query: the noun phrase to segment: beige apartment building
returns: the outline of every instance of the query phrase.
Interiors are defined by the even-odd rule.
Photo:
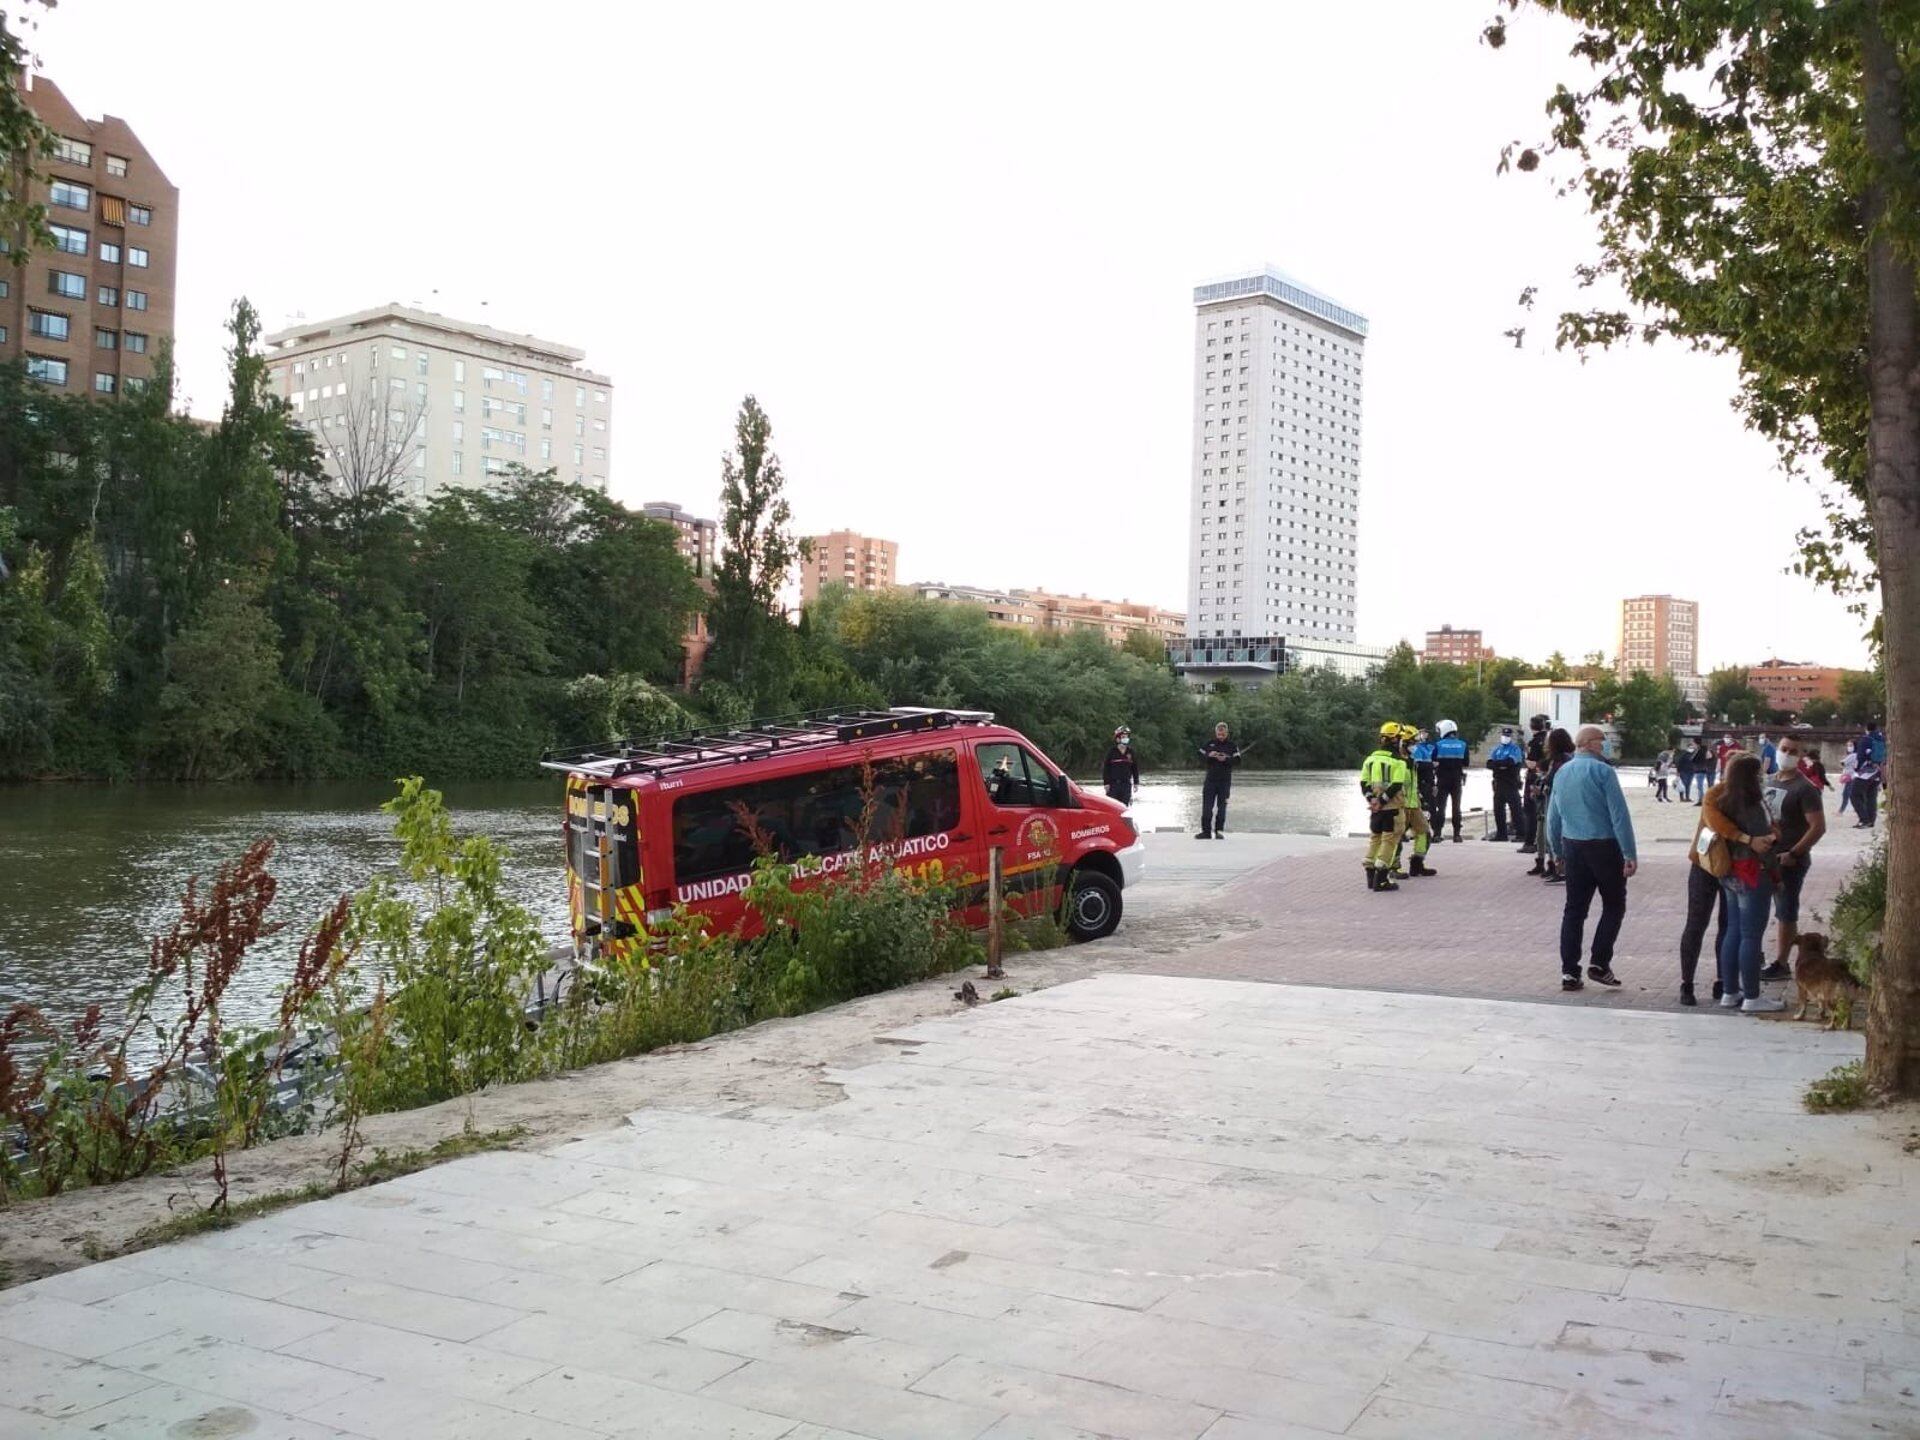
[[[42,77],[30,77],[22,92],[28,107],[54,135],[53,154],[35,159],[36,176],[26,189],[43,206],[53,248],[29,248],[23,266],[0,260],[0,361],[24,360],[30,376],[53,389],[106,396],[139,389],[149,382],[161,339],[173,333],[179,194],[129,125],[113,115],[89,121],[75,109],[55,84]],[[0,235],[0,253],[25,249],[25,234]]]
[[[717,563],[718,522],[712,519],[695,516],[674,502],[644,502],[640,513],[650,518],[672,526],[678,535],[678,550],[696,576],[707,579],[713,578]]]
[[[1662,594],[1628,598],[1622,602],[1619,642],[1616,654],[1616,672],[1623,681],[1639,669],[1655,676],[1670,675],[1680,679],[1698,675],[1698,605],[1694,602]]]
[[[879,592],[894,589],[898,548],[895,542],[843,530],[807,538],[811,557],[800,561],[801,605],[811,604],[825,587],[839,583],[858,591]]]
[[[1186,615],[1124,600],[1112,601],[1026,589],[1003,590],[927,581],[901,588],[922,598],[947,603],[970,604],[984,609],[991,623],[1011,628],[1058,632],[1093,630],[1115,646],[1123,645],[1130,634],[1143,631],[1165,646],[1185,635]]]
[[[534,471],[552,469],[562,480],[606,490],[610,473],[612,381],[585,367],[580,349],[390,303],[343,317],[293,325],[265,337],[272,385],[316,438],[333,478],[354,491],[381,482],[410,497],[422,497],[448,486],[479,486],[518,463]]]
[[[1491,661],[1495,658],[1492,648],[1484,644],[1481,629],[1458,629],[1445,624],[1440,629],[1426,632],[1424,647],[1420,658],[1425,663],[1441,663],[1468,666]]]

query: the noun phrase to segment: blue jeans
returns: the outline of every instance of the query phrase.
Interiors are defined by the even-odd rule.
[[[1735,875],[1726,877],[1720,881],[1727,903],[1727,926],[1718,948],[1719,978],[1726,993],[1738,992],[1749,999],[1761,995],[1762,944],[1771,909],[1772,883],[1763,870],[1760,883],[1749,890]]]

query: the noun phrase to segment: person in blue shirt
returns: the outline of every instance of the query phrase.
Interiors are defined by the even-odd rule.
[[[1497,842],[1522,839],[1522,773],[1526,757],[1512,726],[1502,726],[1499,742],[1489,754],[1487,764],[1492,776],[1496,833],[1493,838]]]
[[[1626,911],[1626,882],[1637,870],[1637,854],[1632,823],[1618,777],[1604,759],[1605,738],[1599,726],[1582,726],[1574,738],[1575,753],[1554,776],[1547,811],[1547,839],[1550,852],[1560,861],[1565,879],[1565,903],[1559,936],[1563,991],[1581,991],[1580,958],[1586,919],[1595,893],[1601,896],[1602,912],[1594,932],[1588,977],[1611,988],[1622,984],[1611,969],[1612,954]]]
[[[1431,819],[1433,831],[1436,838],[1443,832],[1449,800],[1452,805],[1452,838],[1455,843],[1461,843],[1461,794],[1469,753],[1467,743],[1459,737],[1454,722],[1442,718],[1435,727],[1437,738],[1434,748],[1435,774],[1435,806]]]

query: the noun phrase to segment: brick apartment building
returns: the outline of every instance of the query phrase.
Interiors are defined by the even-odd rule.
[[[898,548],[895,542],[843,530],[807,538],[811,549],[810,558],[800,561],[801,602],[803,606],[812,603],[824,588],[839,583],[857,591],[881,592],[894,589]]]
[[[712,579],[717,563],[718,521],[696,516],[682,509],[676,502],[644,502],[640,512],[647,517],[672,526],[677,534],[679,551],[697,577]]]
[[[1482,631],[1478,629],[1456,629],[1450,625],[1443,625],[1440,629],[1426,632],[1424,647],[1420,657],[1423,663],[1441,663],[1469,666],[1482,662],[1490,662],[1496,658],[1493,649],[1483,643]]]
[[[1698,675],[1699,619],[1698,603],[1662,594],[1628,598],[1623,600],[1616,663],[1617,676],[1623,681],[1641,669],[1656,677],[1671,675],[1680,678]]]
[[[173,333],[179,193],[130,126],[114,115],[88,121],[45,77],[27,77],[26,104],[56,137],[54,154],[33,161],[37,174],[27,189],[44,206],[53,248],[30,248],[24,266],[0,263],[0,361],[25,359],[30,375],[50,388],[107,396],[140,388],[150,381],[160,341]],[[24,232],[0,237],[0,249],[27,249]]]
[[[985,609],[991,623],[1012,628],[1059,632],[1094,630],[1116,647],[1125,643],[1129,635],[1143,631],[1165,646],[1185,636],[1186,615],[1124,600],[1113,601],[1027,589],[1000,590],[927,581],[902,588],[927,600],[975,605]]]
[[[1841,679],[1845,672],[1839,668],[1772,658],[1748,668],[1748,685],[1765,698],[1770,709],[1797,714],[1811,699],[1820,698],[1838,702]]]

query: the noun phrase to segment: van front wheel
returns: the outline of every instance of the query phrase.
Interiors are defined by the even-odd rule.
[[[1122,915],[1122,898],[1119,886],[1111,879],[1097,872],[1078,870],[1070,874],[1067,907],[1067,930],[1075,941],[1086,941],[1103,938],[1115,930]]]

